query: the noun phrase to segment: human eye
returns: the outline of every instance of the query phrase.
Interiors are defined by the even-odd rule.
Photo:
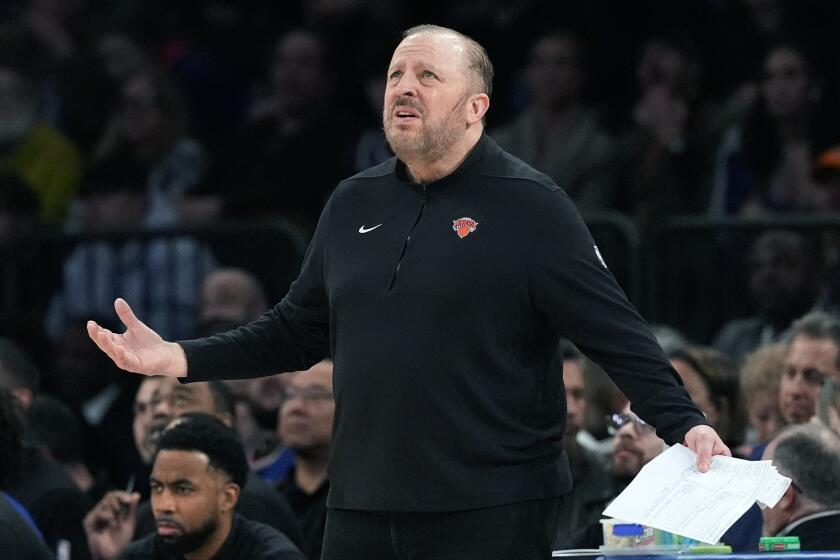
[[[191,493],[192,489],[189,485],[181,484],[183,485],[176,485],[175,490],[176,494],[181,495],[186,495],[190,493]]]
[[[397,79],[401,77],[402,75],[402,71],[398,70],[396,70],[392,72],[391,73],[389,76],[390,79]]]
[[[435,78],[437,77],[435,73],[429,70],[424,70],[421,74],[423,78]]]
[[[162,485],[159,482],[153,481],[151,482],[150,483],[150,488],[151,492],[155,493],[159,493],[162,489]]]

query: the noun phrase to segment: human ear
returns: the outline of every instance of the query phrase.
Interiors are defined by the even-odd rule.
[[[220,497],[220,508],[224,514],[233,509],[238,501],[241,491],[240,487],[236,483],[229,482],[224,485]]]
[[[484,117],[490,106],[490,98],[484,93],[478,93],[480,94],[475,94],[470,97],[467,104],[467,125],[471,126],[481,121]]]

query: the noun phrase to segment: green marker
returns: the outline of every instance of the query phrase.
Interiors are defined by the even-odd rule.
[[[688,551],[689,554],[731,554],[732,550],[731,546],[727,545],[694,545],[689,548]]]

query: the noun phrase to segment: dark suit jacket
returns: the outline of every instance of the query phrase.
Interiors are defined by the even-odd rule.
[[[805,516],[791,523],[780,532],[777,536],[798,536],[800,540],[800,550],[805,551],[840,551],[840,510],[830,510]]]

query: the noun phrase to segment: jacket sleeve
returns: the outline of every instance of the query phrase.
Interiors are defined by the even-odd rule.
[[[233,330],[206,338],[179,342],[187,355],[188,375],[180,380],[185,383],[218,379],[242,379],[307,369],[329,355],[329,307],[324,282],[324,260],[329,214],[329,203],[324,211],[305,255],[300,274],[281,301],[255,321]]]
[[[686,432],[694,426],[707,423],[703,415],[690,399],[679,376],[670,364],[644,320],[628,300],[604,262],[589,231],[568,196],[562,190],[552,191],[548,219],[542,220],[539,238],[540,251],[531,280],[531,297],[536,310],[558,335],[574,342],[583,353],[601,366],[630,400],[632,410],[647,422],[656,427],[658,435],[669,444],[682,442]]]

